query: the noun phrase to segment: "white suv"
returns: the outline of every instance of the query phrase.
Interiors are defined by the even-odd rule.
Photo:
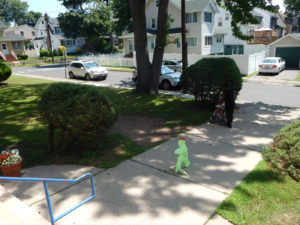
[[[93,61],[86,61],[82,60],[80,61],[75,61],[71,62],[68,68],[68,72],[71,79],[73,78],[80,77],[87,79],[85,80],[98,79],[104,80],[107,78],[108,74],[108,72],[105,67],[102,67]]]

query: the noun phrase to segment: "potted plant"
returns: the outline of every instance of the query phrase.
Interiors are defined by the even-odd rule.
[[[19,154],[19,150],[15,149],[11,150],[5,150],[1,152],[0,157],[0,168],[2,172],[3,176],[12,177],[19,177],[21,174],[22,159]]]

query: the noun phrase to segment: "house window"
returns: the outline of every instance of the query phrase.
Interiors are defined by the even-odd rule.
[[[21,36],[24,36],[24,32],[22,31],[20,32]]]
[[[218,18],[218,26],[222,26],[222,18]]]
[[[70,39],[69,39],[67,40],[66,41],[66,46],[71,46],[75,45],[74,40]]]
[[[35,36],[35,32],[33,30],[32,32],[32,36]]]
[[[156,27],[156,23],[155,18],[152,18],[152,28],[155,28]]]
[[[256,20],[257,18],[258,24],[260,24],[262,23],[262,17],[260,16],[255,16],[254,16]]]
[[[59,27],[55,27],[55,34],[61,34],[61,29]]]
[[[229,15],[231,14],[227,13],[225,15],[225,20],[229,20]]]
[[[156,7],[159,7],[160,0],[156,0]]]
[[[61,42],[61,46],[65,46],[66,43],[65,40],[63,40],[59,41]]]
[[[197,23],[197,12],[192,12],[194,13],[186,13],[186,24],[193,23]]]
[[[154,49],[155,47],[155,39],[153,39],[155,38],[151,39],[151,49]]]
[[[212,36],[205,36],[205,45],[207,46],[212,45]]]
[[[176,48],[181,48],[181,39],[180,38],[176,38]]]
[[[222,43],[222,37],[216,37],[216,42],[218,43]]]
[[[210,12],[204,12],[204,21],[207,22],[212,22],[212,13]]]
[[[44,24],[44,20],[42,20],[42,24]]]
[[[134,50],[134,45],[133,40],[129,40],[129,50],[132,51]]]
[[[12,42],[12,45],[14,50],[18,50],[22,49],[22,43],[20,42]]]
[[[43,31],[41,31],[41,35],[43,35]]]
[[[187,37],[187,46],[190,47],[196,47],[197,45],[197,37]]]

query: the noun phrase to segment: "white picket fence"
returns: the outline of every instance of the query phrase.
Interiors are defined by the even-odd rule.
[[[241,73],[246,75],[254,72],[258,70],[258,66],[267,55],[268,54],[264,51],[253,54],[245,55],[206,55],[192,54],[188,54],[188,64],[191,65],[203,58],[216,58],[225,57],[232,58],[236,63],[239,68]],[[90,56],[84,57],[80,57],[80,59],[85,60],[92,60],[96,61],[100,65],[112,66],[127,67],[136,66],[136,59],[134,54],[133,58],[124,58],[122,54],[104,54],[102,55]],[[181,60],[181,54],[171,53],[164,53],[164,59],[174,59]],[[150,62],[152,61],[153,53],[149,53]]]

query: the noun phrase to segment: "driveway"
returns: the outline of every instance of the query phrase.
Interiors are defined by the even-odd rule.
[[[279,73],[281,74],[256,74],[256,75],[246,79],[249,81],[254,81],[264,83],[273,83],[287,85],[294,86],[298,84],[300,84],[300,79],[299,74],[300,76],[300,70],[285,70],[281,72]]]

